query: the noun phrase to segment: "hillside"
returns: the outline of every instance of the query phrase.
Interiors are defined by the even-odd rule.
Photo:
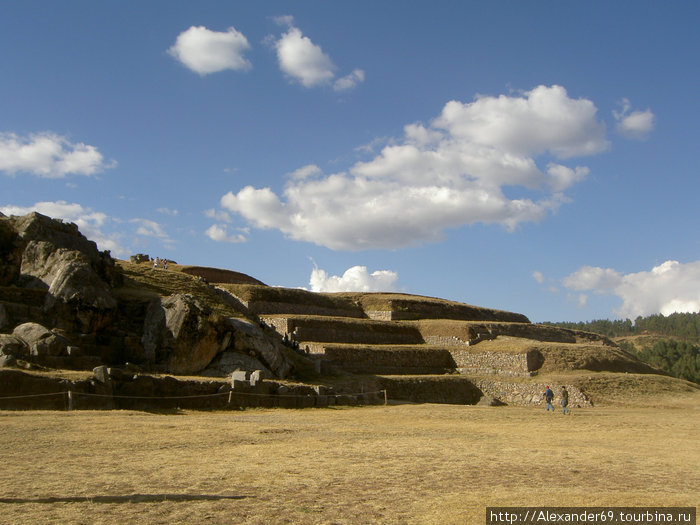
[[[700,383],[700,313],[675,313],[668,316],[658,315],[637,318],[634,323],[628,319],[622,321],[598,320],[585,323],[547,323],[548,326],[571,328],[591,331],[613,338],[617,344],[646,363],[678,378]]]
[[[571,406],[584,407],[603,402],[650,403],[654,398],[697,393],[700,386],[670,377],[604,335],[576,329],[532,324],[525,315],[429,297],[392,293],[321,293],[267,286],[253,277],[232,270],[174,264],[156,268],[145,255],[131,261],[114,260],[81,235],[76,227],[35,213],[22,217],[0,217],[0,278],[0,374],[4,380],[0,396],[32,395],[49,396],[71,391],[80,396],[82,406],[97,408],[147,406],[159,398],[160,407],[188,405],[204,408],[231,406],[314,406],[381,402],[385,399],[421,402],[539,405],[546,385],[568,388]],[[51,399],[39,397],[20,406],[58,407],[74,403],[70,395]],[[0,402],[0,406],[19,407],[18,403]]]

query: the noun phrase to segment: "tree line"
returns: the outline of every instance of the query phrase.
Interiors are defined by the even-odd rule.
[[[700,313],[674,313],[667,316],[657,314],[646,317],[639,316],[633,321],[629,319],[621,320],[596,320],[584,322],[569,322],[543,323],[550,326],[600,333],[611,338],[645,334],[650,333],[678,338],[700,344]]]
[[[675,313],[668,316],[658,314],[646,317],[637,317],[634,322],[629,319],[621,320],[597,320],[585,322],[571,322],[543,323],[550,326],[598,333],[613,338],[650,334],[667,337],[668,339],[655,340],[652,345],[642,343],[639,347],[630,341],[623,341],[619,343],[622,348],[636,354],[639,359],[676,377],[700,383],[700,313]]]

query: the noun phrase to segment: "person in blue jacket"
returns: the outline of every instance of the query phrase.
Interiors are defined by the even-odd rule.
[[[554,413],[554,408],[552,404],[552,399],[553,401],[554,394],[548,384],[545,391],[544,396],[546,403],[546,411],[549,411],[551,409]]]

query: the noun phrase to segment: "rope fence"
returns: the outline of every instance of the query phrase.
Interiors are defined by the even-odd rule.
[[[286,398],[301,398],[305,399],[317,397],[335,398],[364,396],[384,394],[384,405],[388,404],[387,389],[369,392],[326,394],[321,394],[317,396],[296,394],[272,394],[256,393],[236,392],[233,390],[211,394],[205,394],[182,396],[133,396],[121,395],[99,394],[73,391],[71,390],[40,394],[31,394],[15,396],[0,396],[0,402],[7,400],[14,400],[55,396],[67,396],[68,410],[73,410],[74,398],[78,396],[98,398],[142,400],[185,400],[201,398],[211,398],[224,396],[228,396],[227,404],[231,405],[234,396],[244,396],[269,398],[273,399]]]

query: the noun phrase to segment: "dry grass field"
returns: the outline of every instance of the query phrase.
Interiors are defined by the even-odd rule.
[[[426,404],[295,410],[261,409],[227,412],[186,412],[169,414],[125,411],[0,412],[0,438],[3,448],[0,476],[0,523],[145,523],[354,524],[359,523],[482,524],[486,506],[554,505],[559,506],[691,506],[700,503],[700,413],[696,395],[663,408],[611,406],[577,410],[570,417],[536,408],[459,406]]]

